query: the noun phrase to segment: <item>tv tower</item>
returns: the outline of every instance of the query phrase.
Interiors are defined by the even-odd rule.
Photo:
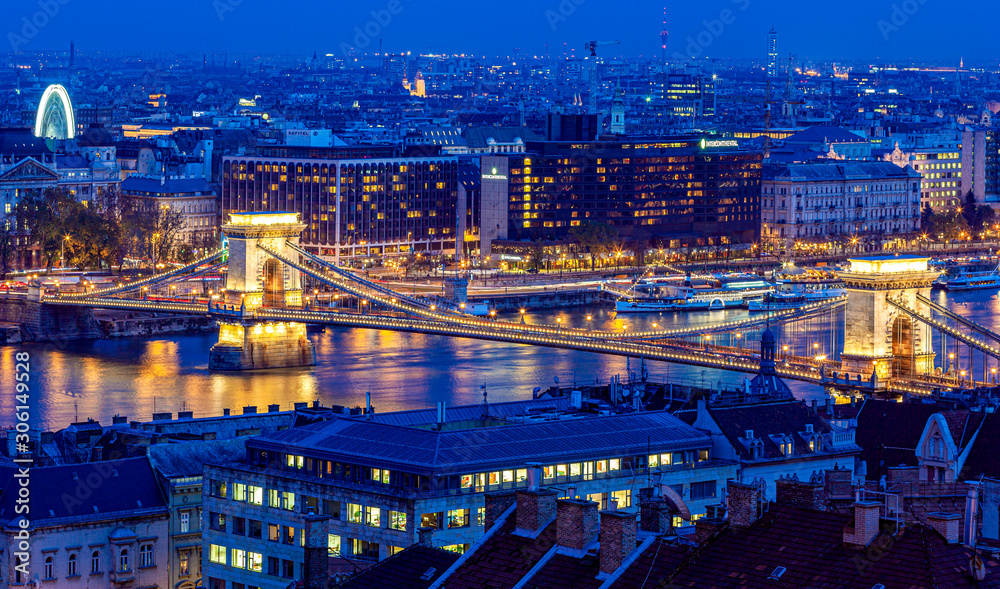
[[[661,69],[665,73],[667,69],[667,45],[669,37],[669,33],[667,29],[667,19],[666,8],[664,5],[663,26],[660,35],[662,46]]]

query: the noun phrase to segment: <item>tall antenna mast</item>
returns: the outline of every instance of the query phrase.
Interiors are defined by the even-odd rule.
[[[661,70],[663,73],[667,73],[667,46],[669,37],[669,33],[667,29],[667,9],[664,5],[663,14],[663,26],[660,34],[662,47]]]

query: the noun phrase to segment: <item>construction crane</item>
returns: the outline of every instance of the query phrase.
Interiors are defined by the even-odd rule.
[[[620,45],[621,41],[595,41],[585,43],[585,51],[589,49],[592,60],[590,72],[590,114],[597,114],[598,106],[597,96],[598,86],[598,74],[596,58],[597,58],[597,49],[600,47]]]

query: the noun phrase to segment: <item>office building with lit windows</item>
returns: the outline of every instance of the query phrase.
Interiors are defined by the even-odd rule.
[[[588,497],[607,507],[615,500],[620,510],[635,510],[640,489],[653,479],[672,486],[685,497],[692,514],[704,514],[727,479],[736,476],[736,462],[711,458],[712,439],[665,411],[603,416],[572,409],[569,398],[490,405],[485,417],[482,406],[448,408],[445,423],[431,410],[335,418],[325,422],[262,435],[248,441],[246,461],[205,466],[204,512],[209,524],[203,534],[206,588],[252,587],[284,589],[292,579],[301,579],[305,552],[303,534],[307,513],[331,517],[326,523],[331,572],[355,570],[355,564],[374,563],[418,542],[420,528],[431,530],[431,544],[462,553],[484,533],[485,494],[527,488],[527,464],[542,464],[545,485]]]
[[[411,252],[434,256],[455,254],[457,229],[456,206],[458,195],[458,160],[453,157],[386,158],[381,152],[372,157],[361,151],[342,151],[332,158],[270,155],[228,157],[223,160],[222,203],[223,221],[231,212],[296,211],[307,226],[302,236],[302,245],[312,253],[335,260],[403,255]],[[312,149],[311,156],[323,155]]]
[[[507,202],[507,218],[498,240],[566,239],[572,227],[590,223],[604,223],[616,227],[622,236],[641,235],[668,247],[756,243],[760,235],[760,191],[762,152],[742,149],[738,141],[689,136],[651,140],[529,143],[527,153],[504,156],[483,156],[481,186],[483,209],[500,200]]]

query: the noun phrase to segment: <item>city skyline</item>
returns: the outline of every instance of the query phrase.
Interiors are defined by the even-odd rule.
[[[603,57],[659,58],[664,2],[642,0],[624,11],[606,0],[512,1],[500,11],[490,6],[466,6],[452,0],[440,0],[429,10],[408,0],[375,1],[335,7],[310,0],[294,11],[281,12],[260,0],[177,0],[167,13],[127,6],[121,2],[109,2],[110,10],[96,12],[83,3],[52,1],[52,6],[29,0],[10,2],[3,51],[64,51],[72,39],[80,51],[113,50],[279,54],[344,53],[350,48],[361,53],[378,53],[381,38],[385,52],[464,53],[479,56],[584,56],[583,43],[592,39],[618,39],[623,45],[602,50]],[[956,62],[964,58],[967,65],[996,62],[988,49],[990,17],[964,21],[948,17],[956,11],[955,4],[846,0],[833,11],[825,7],[802,7],[786,0],[760,5],[758,0],[715,0],[697,3],[666,2],[668,40],[667,53],[671,58],[724,59],[765,59],[767,33],[773,26],[781,37],[781,55],[795,54],[799,59]],[[976,2],[959,2],[973,9],[997,12],[1000,8]],[[484,29],[505,31],[505,36],[483,35]],[[144,19],[156,18],[157,27],[143,26]]]

